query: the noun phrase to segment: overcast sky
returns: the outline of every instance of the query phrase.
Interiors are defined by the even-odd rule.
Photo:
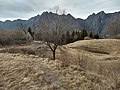
[[[8,19],[10,20],[19,19],[27,19],[31,17],[38,15],[36,14],[40,14],[44,11],[48,11],[52,8],[56,6],[58,6],[63,9],[66,9],[67,12],[71,14],[76,18],[83,18],[83,19],[87,18],[87,16],[93,13],[98,13],[100,11],[104,11],[108,13],[117,12],[115,11],[120,11],[120,0],[0,0],[0,20],[4,21]]]

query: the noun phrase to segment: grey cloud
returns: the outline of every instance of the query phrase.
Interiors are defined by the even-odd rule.
[[[52,0],[0,0],[0,14],[1,12],[0,17],[1,18],[5,17],[4,18],[8,17],[12,18],[23,17],[21,18],[30,17],[30,15],[35,14],[41,13],[42,11],[47,10],[51,7],[52,7],[56,4],[57,0],[53,2],[55,3],[53,4],[54,3],[50,1]]]
[[[62,7],[68,8],[69,11],[76,17],[80,17],[85,18],[89,15],[93,13],[96,13],[100,11],[104,11],[107,12],[107,13],[112,11],[112,12],[120,10],[120,4],[119,6],[120,0],[66,0],[66,2],[62,4],[64,6]]]
[[[62,8],[66,9],[69,14],[70,12],[73,16],[77,17],[86,18],[88,15],[93,13],[94,11],[95,13],[100,11],[103,10],[107,12],[112,11],[120,10],[120,4],[119,6],[120,0],[0,0],[0,19],[7,18],[28,18],[35,15],[40,14],[44,11],[54,7],[55,6],[60,6]]]

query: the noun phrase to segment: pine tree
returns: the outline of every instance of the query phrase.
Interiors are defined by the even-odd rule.
[[[76,31],[75,33],[77,36],[78,32],[78,31]]]
[[[34,32],[32,32],[32,30],[29,26],[28,31],[32,37],[34,41]]]
[[[65,43],[66,39],[65,41],[65,36],[66,35],[62,34],[61,39],[61,43],[63,46],[66,42]]]
[[[77,32],[77,36],[76,40],[80,40],[81,39],[81,35],[79,31]]]
[[[69,31],[67,31],[66,34],[66,44],[71,42],[71,40],[69,39],[71,39]]]
[[[91,32],[89,36],[91,38],[95,37],[94,36],[92,32]]]
[[[88,36],[87,31],[84,29],[83,31],[84,37]]]
[[[73,31],[71,35],[71,42],[74,42],[75,40],[75,32]]]
[[[81,36],[80,39],[83,40],[84,40],[84,37],[88,36],[87,32],[84,28],[81,32]]]
[[[95,39],[99,39],[100,38],[98,34],[95,34],[94,37]]]

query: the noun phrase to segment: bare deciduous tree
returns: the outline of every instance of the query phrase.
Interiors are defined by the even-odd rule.
[[[47,42],[45,44],[49,47],[53,54],[53,60],[57,59],[55,58],[56,50],[58,46],[63,44],[63,42],[61,40],[62,35],[65,28],[68,27],[68,24],[65,25],[64,22],[64,17],[62,15],[65,13],[62,13],[66,11],[61,12],[63,11],[58,7],[55,7],[55,13],[52,17],[52,19],[50,16],[46,16],[46,19],[45,17],[46,20],[43,20],[41,25],[42,31],[42,37],[43,41]],[[50,20],[53,19],[55,20]]]
[[[24,43],[25,38],[25,34],[22,34],[24,33],[20,30],[16,30],[4,31],[0,30],[0,44],[4,45],[15,44],[20,44]]]

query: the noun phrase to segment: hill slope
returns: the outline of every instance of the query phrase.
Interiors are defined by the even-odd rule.
[[[67,67],[62,67],[62,63],[59,61],[50,61],[47,59],[40,58],[33,55],[25,55],[17,54],[1,53],[0,56],[0,90],[87,90],[94,88],[97,90],[97,88],[102,87],[104,86],[101,84],[105,84],[103,81],[102,77],[95,75],[97,74],[88,73],[84,70],[79,67],[71,65]],[[94,86],[92,85],[94,82]],[[106,88],[108,87],[103,87]]]
[[[63,47],[59,47],[57,51],[58,60],[53,61],[47,58],[41,58],[36,54],[37,55],[32,55],[32,54],[34,50],[36,52],[35,48],[36,44],[34,44],[27,46],[19,46],[5,47],[0,49],[0,89],[3,90],[119,90],[120,88],[120,84],[119,86],[120,80],[120,68],[119,70],[120,64],[120,40],[108,39],[105,39],[101,40],[89,40],[79,41],[66,45]],[[31,51],[32,53],[30,53],[26,54],[27,50]],[[22,55],[20,50],[24,51]],[[64,53],[60,50],[61,48],[64,52]],[[64,57],[59,57],[59,56],[63,56]],[[49,50],[49,49],[47,51],[51,52]]]

